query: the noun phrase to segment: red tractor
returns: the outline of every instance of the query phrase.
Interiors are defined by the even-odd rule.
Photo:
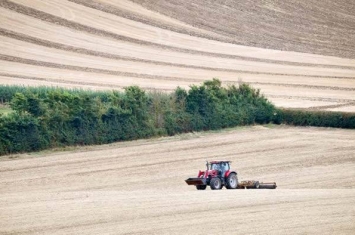
[[[195,185],[198,190],[205,190],[209,184],[212,190],[220,190],[224,185],[228,189],[235,189],[238,187],[238,183],[237,172],[230,170],[230,161],[212,161],[210,162],[206,162],[206,167],[207,167],[206,171],[199,171],[197,178],[188,178],[185,182],[189,185]]]

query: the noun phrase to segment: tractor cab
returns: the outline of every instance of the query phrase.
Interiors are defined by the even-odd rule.
[[[207,166],[207,171],[216,171],[220,174],[218,175],[224,176],[226,172],[228,172],[230,169],[230,161],[213,161],[211,162],[206,164]]]
[[[195,185],[198,190],[206,189],[206,185],[210,185],[211,189],[221,189],[224,185],[228,189],[235,189],[238,183],[237,174],[235,171],[231,171],[230,166],[230,161],[213,161],[209,162],[206,162],[206,170],[202,171],[200,170],[196,178],[190,178],[185,181],[189,185]]]
[[[213,161],[209,163],[207,163],[208,168],[210,168],[207,170],[220,170],[225,171],[230,170],[230,166],[229,161]]]

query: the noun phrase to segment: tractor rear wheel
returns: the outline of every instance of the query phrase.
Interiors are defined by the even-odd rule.
[[[196,185],[196,189],[199,190],[205,190],[206,189],[206,185]]]
[[[222,183],[220,179],[218,178],[212,178],[210,182],[210,186],[212,190],[220,190],[222,187]]]
[[[238,181],[237,177],[235,173],[231,173],[231,175],[230,173],[226,180],[226,188],[229,189],[236,189],[238,185]]]

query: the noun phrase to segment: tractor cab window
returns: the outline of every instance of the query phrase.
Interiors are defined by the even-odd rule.
[[[224,172],[229,170],[230,169],[229,164],[230,163],[227,163],[223,162],[222,164],[221,162],[221,167]]]
[[[211,170],[220,170],[220,168],[219,164],[217,164],[213,163],[212,165],[211,163]]]
[[[213,163],[210,165],[210,169],[213,170],[223,171],[224,172],[229,170],[229,168],[230,170],[229,163],[223,162],[221,163]]]

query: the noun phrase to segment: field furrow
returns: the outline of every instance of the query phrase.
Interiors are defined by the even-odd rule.
[[[234,128],[217,131],[188,133],[169,137],[115,143],[108,145],[77,147],[27,154],[8,155],[0,158],[0,234],[290,234],[353,234],[355,230],[355,147],[355,132],[351,130],[328,128],[298,127],[266,125]],[[231,1],[227,0],[157,0],[0,0],[0,85],[46,86],[109,91],[118,90],[134,85],[153,92],[172,92],[179,86],[186,89],[214,78],[220,79],[225,86],[246,83],[257,89],[278,107],[323,111],[355,112],[355,3],[348,0],[331,1],[303,0],[266,1],[260,0]],[[277,190],[211,190],[199,191],[183,182],[186,178],[196,176],[199,169],[205,169],[205,160],[231,160],[240,180],[258,180],[266,182],[277,182]],[[0,104],[4,113],[12,111],[7,104]]]
[[[256,126],[218,132],[185,134],[173,137],[125,142],[104,146],[76,148],[65,152],[41,153],[26,155],[9,156],[2,159],[0,166],[0,233],[30,234],[125,233],[166,234],[177,233],[199,234],[206,230],[227,233],[264,233],[267,226],[268,234],[278,234],[293,233],[352,234],[354,227],[355,209],[348,204],[355,203],[355,183],[354,132],[349,130],[318,128],[270,127]],[[278,186],[277,190],[244,190],[198,191],[194,188],[185,184],[184,179],[195,175],[199,169],[203,169],[205,159],[227,159],[233,161],[233,166],[238,172],[239,180],[258,179],[262,181],[277,181]],[[216,215],[213,223],[204,223],[211,213]],[[214,223],[222,223],[226,225],[215,230]]]

